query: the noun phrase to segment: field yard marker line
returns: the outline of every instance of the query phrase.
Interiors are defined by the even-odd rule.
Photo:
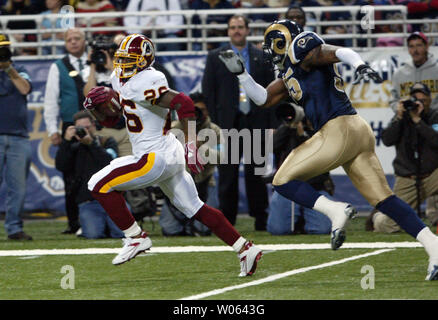
[[[371,256],[376,255],[395,250],[396,249],[381,249],[368,253],[354,256],[321,264],[313,266],[301,268],[270,276],[257,280],[238,285],[226,287],[221,289],[217,289],[196,295],[191,296],[179,299],[180,300],[196,300],[204,298],[215,295],[221,294],[225,292],[243,288],[263,284],[269,282],[275,281],[279,279],[293,275],[310,271],[324,268],[345,263],[351,261]]]
[[[121,248],[84,248],[80,249],[38,249],[16,250],[0,250],[0,257],[13,256],[68,255],[104,254],[117,254]],[[418,242],[407,241],[403,242],[370,242],[344,243],[342,249],[373,249],[396,248],[418,248],[423,246]],[[166,246],[151,247],[150,253],[173,253],[196,252],[215,252],[232,251],[232,248],[227,246],[176,246],[174,247]],[[318,250],[331,249],[330,244],[326,243],[320,243],[306,244],[303,243],[299,244],[262,244],[257,246],[263,250],[275,251],[286,250]]]

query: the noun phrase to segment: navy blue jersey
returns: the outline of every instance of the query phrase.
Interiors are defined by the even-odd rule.
[[[292,43],[285,61],[283,70],[279,75],[283,80],[289,91],[289,94],[297,104],[303,107],[307,118],[312,124],[315,130],[319,130],[327,121],[342,115],[350,115],[357,114],[343,88],[344,84],[343,80],[339,73],[336,64],[327,65],[313,69],[309,72],[303,70],[300,66],[300,63],[311,50],[325,42],[316,34],[312,32],[303,32],[296,37]]]

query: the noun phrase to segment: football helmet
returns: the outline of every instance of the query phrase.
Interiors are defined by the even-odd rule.
[[[141,71],[153,65],[155,58],[155,50],[153,42],[148,38],[141,34],[132,34],[125,37],[120,44],[114,56],[114,69],[118,78],[129,78]]]
[[[285,59],[288,53],[289,48],[293,41],[296,36],[303,31],[300,25],[290,20],[285,19],[283,20],[275,21],[270,25],[269,25],[264,34],[264,38],[263,49],[266,60],[267,59],[274,64],[281,70],[283,69]]]

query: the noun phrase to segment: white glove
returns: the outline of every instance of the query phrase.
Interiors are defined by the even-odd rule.
[[[225,50],[227,51],[223,51],[219,52],[219,58],[225,65],[230,72],[236,75],[240,75],[241,74],[245,71],[244,63],[242,59],[238,54],[237,56],[233,50]]]

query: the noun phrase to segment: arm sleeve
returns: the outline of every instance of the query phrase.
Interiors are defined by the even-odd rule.
[[[58,120],[59,112],[60,108],[58,103],[59,93],[59,71],[57,66],[53,63],[50,68],[46,85],[44,101],[44,106],[43,115],[47,131],[49,136],[59,131],[58,130]]]
[[[248,74],[246,70],[243,73],[237,76],[246,93],[249,97],[256,105],[260,106],[266,103],[267,99],[267,90],[262,86],[255,82],[255,81],[250,74]]]
[[[349,48],[340,48],[335,51],[335,53],[336,57],[342,62],[346,63],[352,66],[356,69],[359,66],[365,64],[365,63],[362,59],[358,53]]]

